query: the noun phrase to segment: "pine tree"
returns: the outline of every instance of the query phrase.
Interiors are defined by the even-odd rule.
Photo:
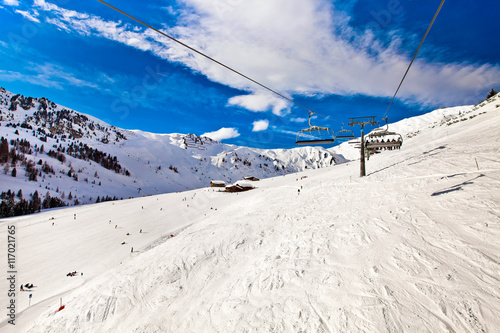
[[[19,216],[29,214],[29,204],[27,200],[21,199],[14,207],[14,216]]]
[[[0,163],[5,163],[8,161],[9,153],[9,147],[7,139],[6,139],[2,137],[0,141]]]
[[[499,93],[492,88],[488,95],[487,95],[486,99],[488,99],[496,95],[497,94]]]
[[[17,172],[15,166],[12,170],[11,176],[14,177],[18,176],[17,175]]]
[[[39,196],[38,191],[35,191],[32,196],[32,198],[29,203],[29,209],[30,213],[34,213],[41,210],[41,200]]]
[[[47,192],[44,199],[42,203],[42,208],[44,208],[45,209],[50,208],[51,198],[50,194],[47,190]]]

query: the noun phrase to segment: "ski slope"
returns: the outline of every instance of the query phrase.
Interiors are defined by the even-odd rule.
[[[439,332],[496,332],[500,329],[500,121],[498,97],[478,108],[467,107],[465,114],[433,116],[431,120],[409,129],[402,149],[373,155],[367,163],[367,177],[360,179],[358,161],[259,181],[255,190],[237,194],[221,193],[208,188],[169,194],[55,210],[29,216],[2,220],[0,230],[2,240],[7,238],[7,225],[16,225],[18,284],[31,282],[35,285],[30,307],[26,291],[17,295],[18,314],[15,328],[2,320],[0,331],[5,332]],[[84,276],[66,277],[67,272],[76,271]],[[7,280],[1,279],[0,288],[7,290]],[[65,308],[58,313],[61,298]]]

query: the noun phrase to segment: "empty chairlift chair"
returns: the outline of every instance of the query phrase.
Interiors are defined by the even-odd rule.
[[[311,125],[311,117],[314,112],[309,112],[309,127],[301,130],[297,133],[296,142],[297,145],[327,144],[334,143],[335,141],[335,135],[332,129],[326,127],[322,127]]]
[[[355,138],[354,133],[352,130],[347,130],[343,128],[343,124],[344,125],[342,122],[342,127],[340,131],[339,130],[335,136],[336,139],[343,139],[341,140],[347,139],[351,139]]]

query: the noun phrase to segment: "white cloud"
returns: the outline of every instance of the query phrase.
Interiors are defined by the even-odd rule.
[[[234,138],[240,136],[240,135],[237,129],[233,128],[226,128],[225,127],[213,132],[208,132],[201,135],[207,137],[208,137],[214,140],[219,141],[226,139]]]
[[[297,117],[299,118],[291,118],[290,121],[300,123],[306,122],[308,120],[305,118]]]
[[[39,16],[39,13],[35,10],[31,13],[27,11],[15,10],[16,13],[18,13],[27,19],[34,22],[40,23],[40,21],[37,17]]]
[[[269,121],[267,120],[259,120],[253,122],[253,127],[252,131],[255,132],[262,131],[266,130],[269,126]]]
[[[392,43],[386,47],[369,32],[357,32],[349,27],[346,13],[336,10],[331,1],[321,0],[306,1],[268,0],[217,2],[201,0],[183,0],[192,10],[185,18],[186,24],[173,30],[183,41],[200,49],[211,56],[260,82],[289,95],[364,95],[376,97],[392,97],[395,87],[403,75],[410,60],[407,51],[399,48],[399,41],[396,33]],[[398,96],[404,100],[435,104],[446,103],[461,96],[473,93],[483,80],[486,68],[495,78],[495,82],[499,82],[500,65],[487,65],[485,69],[476,64],[451,63],[447,64],[429,62],[418,58]],[[178,60],[208,76],[212,80],[250,91],[257,91],[255,85],[217,65],[199,57],[186,56],[180,51],[175,51],[179,56]]]
[[[370,31],[358,32],[349,27],[347,14],[337,10],[331,2],[326,0],[296,1],[282,0],[226,1],[182,0],[186,7],[182,17],[178,18],[179,25],[168,29],[167,33],[246,75],[288,96],[299,95],[307,96],[341,94],[391,98],[410,60],[406,50],[400,50],[397,33],[393,34],[394,40],[387,46],[376,39]],[[46,21],[61,28],[65,27],[82,35],[100,36],[143,51],[148,51],[160,58],[181,63],[195,71],[206,75],[210,80],[247,91],[249,95],[233,97],[229,101],[229,105],[237,105],[255,112],[271,111],[278,115],[288,115],[290,106],[288,102],[278,98],[265,97],[261,88],[232,72],[150,30],[138,29],[136,24],[108,21],[96,16],[68,10],[42,0],[34,0],[35,8],[46,11],[51,20]],[[478,88],[483,88],[485,79],[490,87],[500,83],[500,65],[461,63],[436,63],[417,58],[398,96],[401,100],[436,105],[455,103],[457,98],[474,95]]]
[[[272,109],[272,112],[277,115],[284,115],[289,113],[291,103],[283,99],[274,96],[268,93],[255,93],[255,94],[236,96],[229,99],[228,102],[229,105],[238,106],[242,107],[248,110],[255,112],[263,112]]]
[[[19,6],[19,1],[17,0],[3,0],[3,4],[10,6]]]

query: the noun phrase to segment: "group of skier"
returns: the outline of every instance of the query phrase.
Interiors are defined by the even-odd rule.
[[[66,277],[67,276],[68,277],[72,277],[77,275],[77,271],[75,271],[71,272],[67,273]],[[79,274],[82,276],[83,276],[83,273]]]
[[[377,150],[386,150],[400,149],[402,143],[400,138],[397,139],[397,140],[393,138],[392,140],[388,138],[386,142],[384,139],[378,140],[379,139],[373,140],[368,141],[373,144],[376,143],[386,143],[397,144],[397,145],[385,147],[378,147],[374,149]]]
[[[30,290],[30,289],[34,287],[35,286],[31,283],[32,284],[28,283],[20,286],[20,291]]]

